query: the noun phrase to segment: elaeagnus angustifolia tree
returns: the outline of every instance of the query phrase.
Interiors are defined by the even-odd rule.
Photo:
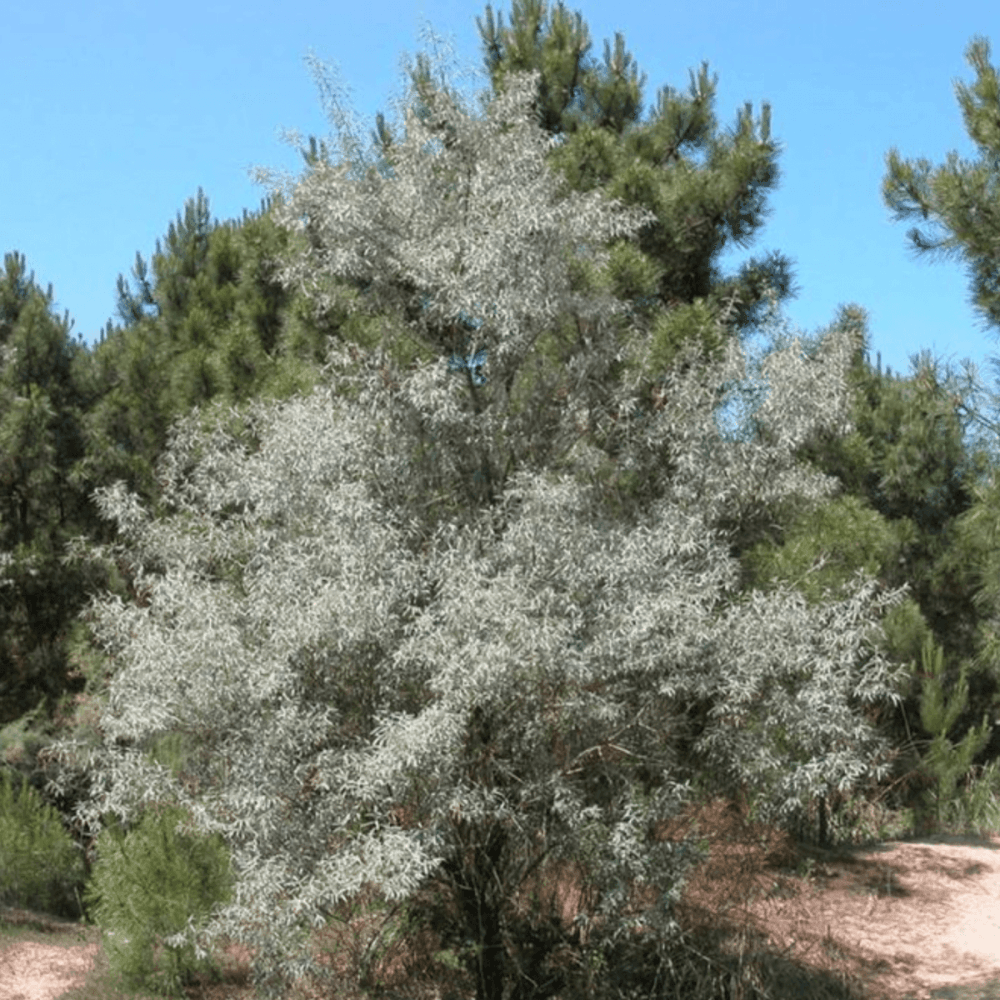
[[[445,100],[435,110],[453,130],[450,147],[429,150],[422,124],[411,114],[389,177],[318,164],[287,196],[285,222],[299,234],[298,252],[284,263],[286,279],[318,297],[344,295],[385,325],[378,346],[331,343],[327,383],[306,396],[219,413],[216,429],[204,430],[198,413],[178,422],[157,471],[164,485],[164,515],[156,520],[121,486],[101,491],[98,501],[126,538],[122,555],[138,568],[141,602],[96,599],[90,611],[95,634],[115,664],[97,748],[63,744],[60,759],[93,775],[92,795],[77,817],[95,829],[108,814],[130,822],[151,802],[180,806],[194,829],[223,836],[234,866],[233,898],[185,938],[204,947],[224,936],[255,949],[258,978],[274,995],[293,978],[314,970],[305,937],[338,903],[374,886],[387,899],[406,899],[432,884],[450,900],[457,951],[482,1000],[539,995],[569,973],[552,959],[558,948],[609,946],[637,927],[667,948],[678,932],[672,909],[698,851],[653,840],[655,824],[676,814],[692,788],[677,762],[672,712],[697,698],[714,703],[696,749],[705,765],[754,791],[765,818],[785,819],[821,790],[880,776],[885,747],[862,717],[862,703],[893,697],[894,677],[869,641],[882,610],[900,599],[864,579],[817,608],[786,588],[737,600],[738,567],[712,522],[753,495],[763,504],[792,495],[821,499],[830,481],[795,468],[789,453],[813,426],[842,422],[849,338],[836,336],[809,362],[793,346],[769,360],[772,392],[757,415],[774,430],[767,444],[722,441],[714,418],[715,388],[741,374],[738,344],[714,368],[690,354],[690,365],[661,372],[661,406],[622,436],[615,462],[660,480],[650,499],[619,516],[585,471],[601,449],[578,430],[621,343],[600,335],[616,315],[613,296],[572,286],[572,257],[596,261],[607,234],[636,232],[644,220],[595,193],[568,193],[553,180],[541,156],[544,139],[529,114],[533,78],[516,75],[480,118]],[[578,864],[589,896],[578,923],[542,940],[517,897],[528,877],[561,860]],[[463,346],[448,338],[463,314],[480,317],[485,381],[447,363]],[[558,373],[535,357],[544,338],[565,335],[561,317],[587,316],[579,349]],[[640,331],[629,345],[619,411],[624,422],[649,361]],[[190,749],[183,769],[168,770],[145,752],[164,734],[182,734]],[[532,459],[542,438],[558,438],[565,460],[551,469]],[[510,419],[510,401],[530,371],[535,404]],[[424,516],[434,488],[447,498],[433,519]],[[637,906],[641,887],[652,889],[656,904]],[[343,275],[359,279],[353,291],[336,283]]]
[[[584,431],[585,412],[567,413],[568,381],[592,384],[585,394],[575,393],[579,409],[590,399],[592,407],[621,348],[608,333],[557,369],[549,359],[588,334],[564,322],[568,313],[589,325],[625,313],[627,307],[608,293],[581,295],[571,269],[608,261],[602,245],[653,220],[652,212],[626,211],[597,192],[563,198],[566,186],[545,164],[550,144],[524,106],[534,88],[534,76],[494,101],[484,121],[462,112],[448,93],[430,94],[426,125],[411,107],[404,110],[408,142],[392,145],[392,176],[370,167],[362,180],[357,177],[357,147],[345,139],[344,152],[354,158],[336,167],[326,158],[315,159],[306,176],[284,187],[285,203],[275,216],[301,233],[301,254],[285,261],[284,280],[311,297],[319,309],[348,304],[376,318],[384,328],[376,365],[385,384],[399,387],[392,412],[377,415],[395,439],[402,433],[419,445],[425,471],[398,484],[426,508],[428,498],[460,490],[472,505],[496,500],[506,475],[533,454],[551,461],[565,453]],[[443,119],[452,133],[438,156],[426,154]]]

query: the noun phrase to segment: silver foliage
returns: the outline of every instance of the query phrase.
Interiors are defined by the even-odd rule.
[[[64,744],[62,758],[94,775],[94,796],[79,813],[95,830],[108,811],[130,820],[150,801],[172,801],[188,808],[193,827],[224,834],[238,875],[235,899],[194,939],[203,947],[222,934],[260,950],[261,965],[287,979],[311,969],[301,933],[368,883],[399,899],[459,861],[465,846],[502,830],[514,883],[541,852],[588,861],[608,935],[638,924],[669,933],[670,906],[694,857],[648,841],[650,822],[673,815],[691,791],[679,770],[668,722],[685,701],[709,698],[715,706],[695,752],[759,794],[771,819],[791,815],[810,795],[878,773],[883,746],[860,714],[859,704],[892,698],[895,679],[870,642],[880,616],[901,594],[876,594],[871,580],[816,610],[788,590],[736,600],[737,567],[714,524],[752,498],[765,505],[790,495],[821,499],[832,484],[794,466],[790,450],[815,425],[843,423],[847,339],[833,336],[819,360],[808,363],[791,350],[772,358],[765,418],[781,431],[775,446],[722,441],[713,416],[711,387],[739,377],[742,359],[735,344],[717,368],[694,365],[682,376],[665,373],[664,407],[637,430],[622,461],[660,477],[656,457],[668,445],[678,464],[650,509],[629,526],[610,522],[590,490],[570,471],[516,468],[503,483],[495,506],[437,525],[418,550],[410,542],[424,480],[408,480],[417,418],[436,428],[443,463],[466,448],[497,449],[518,434],[523,453],[542,431],[528,415],[514,421],[503,383],[530,360],[533,342],[547,325],[574,309],[608,323],[617,313],[613,300],[570,293],[563,249],[587,244],[595,256],[611,237],[634,233],[642,218],[592,195],[567,197],[545,166],[543,138],[525,115],[533,80],[517,80],[481,121],[446,108],[459,140],[451,154],[465,186],[444,200],[420,124],[411,115],[395,178],[351,182],[343,168],[318,168],[295,188],[285,221],[304,229],[308,219],[316,242],[286,263],[286,279],[309,293],[328,294],[330,274],[372,280],[371,311],[397,307],[396,290],[404,278],[431,292],[433,306],[414,335],[431,344],[436,326],[490,302],[484,325],[498,372],[476,407],[478,387],[453,380],[435,360],[415,364],[386,388],[378,359],[331,347],[330,383],[305,397],[227,415],[251,428],[260,448],[249,448],[224,429],[200,431],[198,414],[179,422],[160,467],[171,515],[155,520],[121,486],[100,492],[101,507],[123,530],[147,595],[141,608],[103,597],[94,601],[95,635],[116,664],[97,749]],[[567,437],[612,346],[594,342],[563,420]],[[182,775],[174,775],[145,753],[156,735],[184,733],[192,749]],[[658,887],[662,904],[645,913],[630,913],[627,887],[637,881]],[[577,433],[574,467],[585,467],[593,447]],[[658,780],[645,792],[634,774],[639,763]],[[644,332],[636,329],[630,349],[641,354]]]

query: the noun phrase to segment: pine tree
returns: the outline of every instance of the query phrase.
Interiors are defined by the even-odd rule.
[[[341,318],[317,324],[274,277],[274,259],[282,253],[288,236],[271,221],[269,202],[256,216],[245,213],[243,221],[210,224],[209,201],[200,190],[169,227],[164,246],[157,240],[151,281],[149,266],[138,252],[133,270],[134,292],[119,274],[119,311],[125,325],[110,330],[91,354],[96,397],[87,417],[89,433],[85,474],[106,484],[119,479],[149,500],[157,494],[153,465],[167,443],[171,422],[194,407],[217,401],[240,407],[257,394],[280,398],[313,386],[325,361],[327,341]]]
[[[997,214],[1000,155],[1000,90],[996,68],[990,65],[990,45],[984,37],[975,37],[966,49],[966,58],[978,77],[971,86],[956,82],[955,90],[968,134],[980,152],[975,162],[960,161],[955,152],[949,153],[946,164],[933,169],[928,160],[904,161],[894,147],[887,155],[887,167],[882,196],[896,219],[931,220],[939,231],[938,237],[914,227],[906,234],[917,255],[960,255],[969,265],[974,303],[988,326],[1000,324],[1000,286],[996,252],[1000,237],[1000,218]],[[1000,397],[980,387],[974,367],[966,363],[966,379],[991,404],[991,417],[984,416],[980,405],[966,405],[964,394],[959,405],[980,427],[974,446],[990,459],[990,472],[973,485],[975,504],[957,515],[952,557],[945,568],[952,576],[973,580],[978,589],[974,601],[979,619],[976,639],[979,650],[968,661],[974,669],[972,704],[976,707],[966,724],[973,724],[981,709],[995,710],[1000,679],[1000,651],[991,622],[999,595],[994,573],[997,564],[995,519],[996,485],[995,467],[1000,439],[1000,422],[995,418]],[[977,678],[987,678],[985,705],[982,695],[983,683]]]
[[[983,747],[989,738],[989,718],[984,715],[980,727],[967,733],[959,745],[953,745],[946,735],[966,705],[968,692],[964,666],[952,697],[946,697],[943,686],[943,652],[928,638],[922,651],[924,683],[920,709],[921,720],[925,729],[934,735],[923,765],[937,786],[929,791],[926,798],[930,808],[930,817],[935,828],[940,828],[948,817],[956,785],[969,771],[973,758]],[[990,829],[1000,818],[1000,810],[995,801],[987,808],[983,808],[974,787],[963,792],[961,804],[966,807],[978,799],[981,811],[967,814],[961,809],[963,822]],[[988,783],[994,778],[995,766],[987,778]]]
[[[70,685],[64,649],[60,649],[60,637],[81,605],[81,589],[87,574],[64,571],[60,564],[63,544],[92,523],[97,512],[90,505],[85,484],[74,475],[74,467],[83,455],[85,438],[81,411],[89,403],[80,361],[85,349],[70,339],[71,320],[52,315],[52,285],[44,293],[28,270],[23,254],[6,253],[0,281],[0,553],[3,563],[3,599],[0,603],[0,726],[45,703],[44,717],[47,722]]]
[[[971,87],[956,82],[955,90],[968,134],[980,151],[976,162],[961,161],[954,152],[948,153],[948,164],[934,169],[926,159],[904,160],[893,147],[886,156],[887,170],[882,187],[883,198],[897,222],[906,219],[931,220],[941,233],[938,239],[914,226],[906,235],[917,256],[960,256],[969,264],[973,301],[987,325],[1000,325],[1000,273],[997,262],[997,248],[1000,243],[1000,216],[997,211],[1000,176],[1000,88],[996,67],[989,65],[990,47],[987,39],[976,36],[965,51],[966,58],[978,75]],[[999,397],[979,384],[975,367],[965,362],[966,376],[978,396],[986,397],[992,408],[988,418],[976,404],[967,411],[982,430],[975,443],[996,460],[1000,447]]]
[[[945,233],[937,239],[915,227],[906,233],[917,255],[961,255],[969,265],[975,305],[989,325],[1000,325],[1000,266],[997,249],[1000,244],[1000,125],[1000,82],[996,68],[990,65],[990,45],[987,39],[976,35],[965,51],[966,60],[977,72],[977,80],[971,87],[956,81],[955,90],[968,134],[980,151],[976,162],[960,161],[956,153],[949,153],[947,165],[934,170],[924,157],[914,161],[903,160],[893,147],[886,156],[887,172],[883,182],[883,198],[897,221],[912,218],[930,220]]]

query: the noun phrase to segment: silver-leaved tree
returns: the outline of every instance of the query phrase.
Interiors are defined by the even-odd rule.
[[[384,322],[382,341],[370,349],[332,343],[328,382],[308,397],[221,414],[209,430],[199,413],[179,422],[158,468],[165,490],[164,514],[156,519],[120,486],[99,493],[103,512],[118,523],[140,578],[141,602],[94,601],[94,633],[115,663],[97,747],[66,743],[59,749],[66,766],[86,769],[93,793],[78,815],[94,829],[109,815],[132,822],[150,802],[179,804],[195,830],[220,833],[231,851],[236,882],[232,900],[184,938],[204,948],[224,935],[256,949],[259,979],[274,992],[314,967],[305,937],[339,903],[374,885],[387,899],[408,898],[432,884],[450,900],[460,953],[481,1000],[552,994],[559,972],[545,949],[606,946],[639,927],[666,946],[677,929],[671,910],[697,852],[655,840],[650,831],[681,808],[692,788],[679,763],[674,722],[682,707],[699,699],[713,705],[696,749],[706,768],[753,791],[765,818],[789,817],[814,795],[880,774],[886,748],[863,717],[863,705],[892,697],[896,679],[870,642],[882,611],[899,600],[865,579],[818,610],[789,590],[737,600],[738,568],[716,523],[791,496],[820,500],[831,483],[795,467],[790,452],[814,427],[843,425],[849,337],[833,335],[815,362],[791,348],[769,359],[771,393],[758,415],[772,431],[768,445],[722,441],[713,413],[715,387],[739,377],[742,362],[736,345],[714,366],[694,356],[662,377],[661,407],[618,440],[614,461],[651,479],[650,499],[619,518],[588,472],[605,458],[593,423],[609,413],[599,380],[615,360],[648,366],[643,329],[630,330],[597,282],[574,286],[575,255],[599,270],[606,243],[636,233],[644,218],[593,194],[567,196],[543,163],[541,134],[529,114],[534,76],[516,76],[480,118],[445,100],[435,110],[452,128],[444,150],[427,150],[427,132],[412,114],[389,176],[318,165],[285,197],[285,221],[300,232],[299,253],[284,263],[287,280],[317,296],[343,295]],[[545,940],[517,903],[525,879],[561,861],[576,864],[589,901],[577,924]],[[480,316],[486,378],[458,377],[447,363],[457,346],[445,336],[462,314]],[[559,380],[535,355],[568,315],[587,319]],[[149,752],[158,737],[182,734],[189,752],[181,770],[162,767]],[[553,437],[565,443],[559,469],[531,463]],[[627,383],[618,400],[622,424],[630,411]],[[451,499],[426,517],[435,490]],[[657,903],[636,906],[642,886]]]

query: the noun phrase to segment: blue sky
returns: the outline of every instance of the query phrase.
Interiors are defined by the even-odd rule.
[[[252,165],[300,171],[301,158],[278,138],[281,126],[326,137],[331,130],[304,58],[308,50],[336,67],[367,138],[376,115],[400,89],[400,56],[418,52],[423,21],[453,41],[460,62],[482,67],[476,20],[486,5],[435,0],[356,4],[287,0],[278,7],[242,0],[172,0],[171,4],[39,0],[13,6],[5,16],[0,85],[5,96],[5,144],[0,163],[0,249],[21,251],[43,287],[52,282],[58,314],[68,309],[77,334],[90,344],[115,312],[117,274],[129,274],[137,249],[148,261],[156,240],[201,185],[220,221],[258,208],[265,191],[249,179]],[[774,248],[793,258],[800,295],[785,306],[790,323],[810,335],[834,320],[838,304],[854,302],[869,310],[872,347],[895,372],[909,372],[908,356],[926,347],[954,365],[971,358],[988,388],[997,385],[988,358],[1000,355],[1000,341],[973,310],[962,261],[915,260],[906,242],[907,223],[893,223],[880,195],[886,151],[894,145],[905,158],[925,157],[937,166],[952,151],[973,159],[952,84],[975,80],[963,52],[976,33],[991,39],[993,64],[1000,62],[995,4],[974,0],[952,5],[944,17],[940,5],[843,2],[823,4],[704,1],[696,4],[593,0],[579,9],[591,32],[591,58],[603,60],[604,44],[621,31],[645,81],[643,120],[664,84],[683,90],[704,59],[718,76],[716,115],[729,128],[745,101],[772,103],[772,133],[783,145],[780,184],[769,200],[771,214],[755,245],[724,257],[723,267]]]

